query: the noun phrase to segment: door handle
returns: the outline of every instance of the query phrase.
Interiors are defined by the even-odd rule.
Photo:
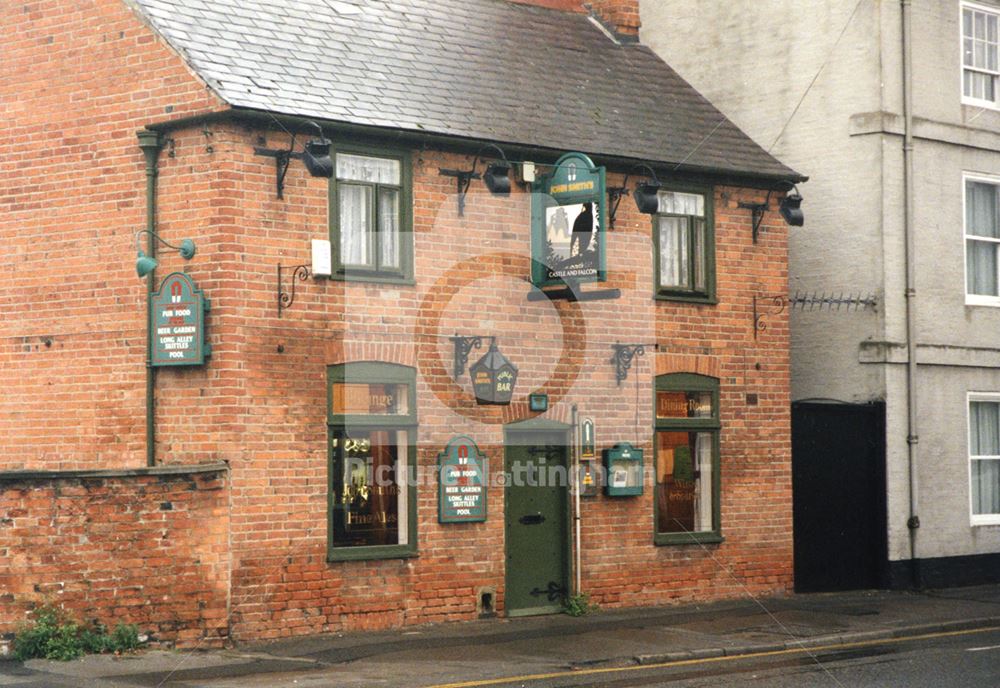
[[[547,519],[541,513],[537,513],[533,515],[525,515],[519,518],[519,522],[524,525],[535,525],[543,523]]]

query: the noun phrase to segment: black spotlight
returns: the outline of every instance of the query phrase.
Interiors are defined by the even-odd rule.
[[[504,196],[508,196],[511,191],[510,165],[505,162],[494,162],[487,167],[483,174],[483,181],[490,192],[495,195]]]
[[[319,177],[332,178],[334,169],[332,159],[330,155],[331,140],[321,137],[320,138],[309,140],[305,145],[302,158],[305,165],[312,176]]]
[[[637,185],[633,195],[639,212],[646,214],[655,214],[659,208],[658,193],[661,187],[660,183],[656,181],[647,181],[646,183]]]
[[[801,208],[802,198],[797,189],[783,198],[779,206],[780,213],[789,226],[802,226],[804,222],[804,215]]]

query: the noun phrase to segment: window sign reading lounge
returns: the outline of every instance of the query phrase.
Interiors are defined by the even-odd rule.
[[[589,157],[581,153],[567,153],[558,160],[552,173],[541,177],[533,186],[532,217],[532,282],[538,287],[564,284],[568,282],[602,282],[606,280],[605,236],[606,200],[605,167],[595,167]]]
[[[207,303],[202,293],[188,276],[182,273],[172,273],[163,280],[158,291],[152,295],[151,366],[164,366],[202,365],[210,352],[210,347],[205,342],[204,319]]]
[[[485,460],[474,441],[464,436],[458,436],[450,441],[443,452],[438,455],[439,485],[439,523],[479,522],[487,519],[487,494],[485,470]]]
[[[335,415],[357,415],[404,416],[409,414],[408,403],[408,386],[404,384],[377,384],[345,382],[332,384],[331,405],[331,413]]]

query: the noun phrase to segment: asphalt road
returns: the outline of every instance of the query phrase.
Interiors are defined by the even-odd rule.
[[[733,687],[770,688],[894,688],[951,688],[1000,686],[1000,630],[942,634],[875,642],[804,652],[785,651],[756,656],[716,658],[659,665],[591,669],[558,676],[538,677],[521,676],[512,681],[439,684],[434,688],[510,688],[514,686],[521,688],[722,688]]]

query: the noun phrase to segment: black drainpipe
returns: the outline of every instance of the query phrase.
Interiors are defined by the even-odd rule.
[[[152,297],[155,285],[155,269],[147,275],[146,294],[146,461],[147,466],[156,466],[154,409],[155,377],[156,370],[152,365],[152,340],[151,336],[152,320]],[[156,223],[157,161],[162,145],[159,133],[151,130],[142,130],[138,132],[139,146],[145,155],[146,183],[146,231],[155,232]],[[152,234],[147,234],[146,255],[155,258],[156,252],[156,242]]]

